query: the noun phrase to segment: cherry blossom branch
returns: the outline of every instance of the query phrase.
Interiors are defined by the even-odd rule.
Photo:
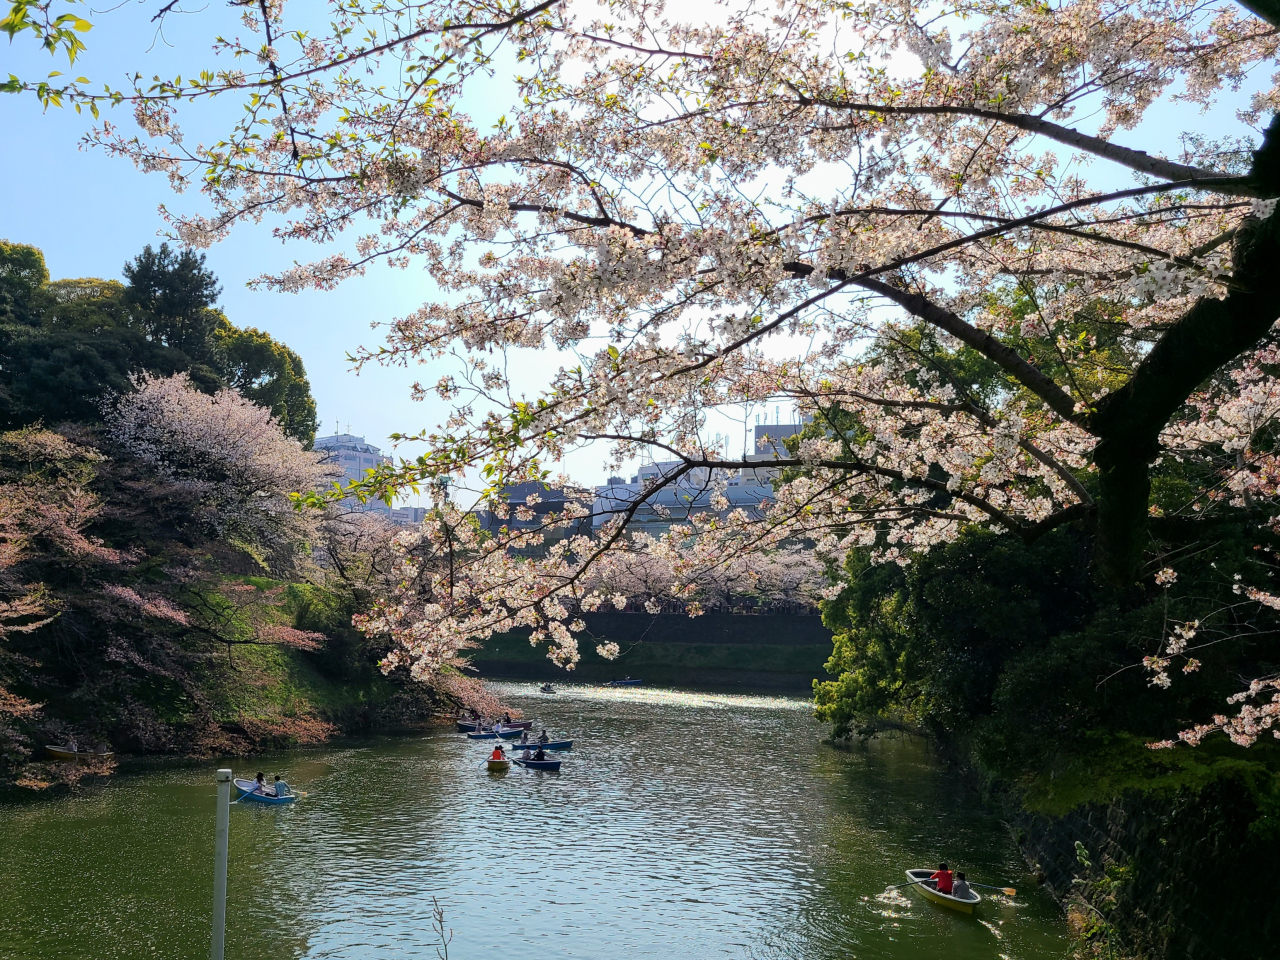
[[[1137,172],[1171,181],[1187,181],[1199,189],[1243,196],[1264,196],[1248,179],[1174,162],[1114,143],[1038,117],[1024,114],[1010,114],[984,108],[959,105],[929,105],[911,106],[852,102],[800,95],[797,101],[801,106],[822,106],[834,109],[873,114],[914,116],[945,115],[969,116],[1005,124],[1118,163]],[[831,126],[823,129],[840,130],[848,126]]]

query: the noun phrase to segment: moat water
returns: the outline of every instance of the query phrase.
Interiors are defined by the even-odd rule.
[[[215,801],[214,768],[230,764],[241,775],[280,773],[309,796],[289,807],[232,805],[226,960],[433,958],[442,947],[432,927],[433,900],[443,909],[452,960],[739,958],[790,960],[1058,960],[1067,954],[1066,927],[1056,906],[1027,873],[1005,827],[933,759],[926,744],[910,738],[883,738],[848,748],[827,746],[805,700],[574,685],[542,697],[533,685],[497,684],[503,695],[552,733],[576,739],[559,774],[482,770],[485,747],[450,731],[372,740],[243,761],[122,774],[75,797],[0,806],[0,960],[172,960],[209,957]],[[907,869],[945,859],[977,881],[1018,887],[1017,898],[987,897],[970,918],[930,903],[911,890],[885,894]]]

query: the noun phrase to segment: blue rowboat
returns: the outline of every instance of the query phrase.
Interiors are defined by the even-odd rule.
[[[536,741],[529,741],[527,745],[531,749],[535,750],[539,747],[545,750],[551,750],[566,751],[572,749],[574,741],[570,739],[565,740],[551,741],[541,744]],[[522,743],[512,744],[513,749],[523,750],[526,744]]]
[[[236,800],[244,800],[272,805],[281,805],[293,803],[298,798],[294,795],[280,797],[255,793],[256,781],[236,778],[232,781],[241,795]]]
[[[500,733],[496,733],[492,731],[480,733],[471,732],[466,734],[467,738],[472,740],[493,739],[500,738],[506,740],[515,739],[520,737],[524,731],[520,729],[504,730]]]
[[[517,765],[529,769],[536,770],[559,771],[561,766],[562,761],[558,759],[554,760],[525,760],[513,758],[513,762]]]
[[[458,720],[456,723],[457,732],[475,732],[477,725],[476,721],[468,721]],[[504,728],[518,730],[530,729],[533,725],[533,721],[515,721],[509,724],[503,724]]]
[[[633,686],[638,686],[644,682],[640,679],[635,679],[628,678],[620,680],[613,680],[604,685],[607,686],[612,687]]]

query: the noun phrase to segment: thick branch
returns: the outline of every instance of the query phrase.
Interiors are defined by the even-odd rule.
[[[1128,584],[1139,570],[1147,536],[1150,488],[1149,465],[1159,452],[1159,433],[1195,390],[1218,369],[1255,345],[1280,317],[1280,287],[1273,266],[1280,261],[1280,217],[1273,216],[1266,221],[1247,219],[1239,226],[1235,239],[1233,290],[1225,299],[1202,298],[1155,344],[1126,384],[1097,403],[1087,420],[1086,426],[1100,438],[1093,457],[1100,475],[1098,554],[1104,573],[1118,585]]]
[[[1280,27],[1280,0],[1238,0],[1239,4],[1261,19],[1275,26]]]
[[[969,116],[1000,123],[1020,129],[1115,162],[1138,172],[1165,180],[1191,180],[1201,189],[1240,195],[1255,195],[1247,179],[1174,162],[1102,139],[1033,115],[1007,113],[979,107],[955,105],[927,105],[913,106],[861,103],[806,97],[802,95],[799,102],[804,105],[817,105],[849,111],[887,115],[952,115]]]
[[[1076,421],[1075,402],[1049,377],[1020,356],[1017,352],[989,334],[971,325],[952,312],[934,303],[922,295],[904,290],[874,278],[854,278],[855,284],[892,300],[913,315],[950,334],[995,362],[1020,383],[1040,398],[1053,410],[1068,421]]]

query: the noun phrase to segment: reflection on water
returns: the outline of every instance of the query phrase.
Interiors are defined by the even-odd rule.
[[[1065,929],[1049,899],[1033,886],[1002,827],[938,767],[920,741],[888,738],[850,749],[827,747],[803,700],[568,686],[552,697],[514,683],[498,688],[541,725],[577,741],[560,774],[482,770],[485,746],[446,731],[414,738],[384,739],[242,763],[236,773],[279,772],[310,795],[291,807],[232,807],[227,960],[278,958],[436,958],[431,922],[432,896],[442,904],[453,935],[452,958],[537,958],[916,958],[1045,960],[1065,955]],[[213,765],[116,779],[84,797],[0,808],[0,960],[71,958],[206,958],[212,881]],[[951,860],[979,881],[1019,886],[1018,900],[986,899],[972,918],[954,914],[907,890],[884,892],[910,868],[941,859]]]

